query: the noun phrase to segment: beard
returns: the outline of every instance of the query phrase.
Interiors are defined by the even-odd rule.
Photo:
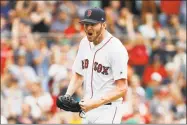
[[[99,38],[100,37],[102,32],[102,27],[103,29],[102,24],[100,28],[98,31],[94,31],[93,29],[88,31],[84,31],[86,32],[87,39],[91,42],[97,42]]]
[[[87,38],[90,42],[94,42],[98,40],[98,39],[101,34],[101,30],[98,31],[90,33],[86,33],[87,37]]]

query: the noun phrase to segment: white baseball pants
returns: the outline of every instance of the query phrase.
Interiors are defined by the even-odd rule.
[[[85,114],[85,118],[82,119],[82,123],[85,124],[120,124],[121,122],[123,112],[121,107],[122,105],[122,104],[118,102],[114,102],[110,105],[103,105],[95,109],[91,110]]]

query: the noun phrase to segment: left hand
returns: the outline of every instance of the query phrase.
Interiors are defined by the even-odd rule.
[[[91,99],[83,99],[79,102],[81,109],[85,112],[87,112],[97,107],[96,105],[98,104],[93,100]]]

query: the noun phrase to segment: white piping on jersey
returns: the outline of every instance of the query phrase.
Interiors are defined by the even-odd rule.
[[[92,92],[90,100],[93,96],[93,83],[92,85],[93,77],[93,71],[94,67],[93,66],[94,66],[94,62],[95,58],[97,52],[103,48],[113,37],[109,37],[111,38],[100,48],[94,53],[94,56],[92,65],[91,79],[91,92]]]
[[[115,112],[113,117],[112,124],[113,124],[116,114],[117,110],[117,106],[116,105]]]

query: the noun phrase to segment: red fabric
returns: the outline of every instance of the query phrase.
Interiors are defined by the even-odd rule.
[[[148,115],[142,116],[141,114],[140,117],[141,121],[142,121],[147,124],[150,123],[149,120]],[[126,121],[131,118],[135,117],[135,115],[134,114],[130,114],[122,117],[122,121]]]
[[[130,50],[129,51],[129,64],[132,65],[143,65],[148,64],[148,60],[149,60],[148,54],[147,54],[145,45],[137,45]]]
[[[4,72],[4,68],[5,70],[7,59],[12,55],[9,54],[11,49],[10,50],[10,46],[9,48],[5,43],[2,44],[1,42],[1,51],[0,55],[1,67],[1,76]]]
[[[153,65],[150,65],[146,67],[144,71],[143,77],[143,81],[145,85],[146,84],[150,82],[151,81],[151,77],[152,73],[156,72],[160,74],[162,77],[162,78],[166,78],[167,77],[167,73],[164,67],[165,66],[160,65],[159,67],[155,68],[154,69]]]
[[[72,26],[68,27],[68,28],[64,30],[65,35],[73,35],[76,31],[74,27]]]
[[[51,106],[51,111],[52,113],[56,113],[57,112],[57,108],[56,104],[57,96],[52,95],[53,103],[52,108]]]
[[[68,28],[64,30],[64,32],[65,36],[70,37],[74,35],[74,34],[82,31],[83,30],[83,26],[82,25],[80,31],[77,31],[74,26],[69,26]]]
[[[130,115],[125,115],[122,117],[122,121],[125,121],[134,116],[132,115],[134,114],[128,114]]]
[[[167,14],[169,15],[174,14],[179,14],[181,1],[179,0],[177,0],[173,1],[175,0],[171,1],[161,0],[161,10]]]
[[[147,114],[143,116],[145,123],[146,124],[150,124],[151,122],[151,114],[148,114],[147,112]]]

